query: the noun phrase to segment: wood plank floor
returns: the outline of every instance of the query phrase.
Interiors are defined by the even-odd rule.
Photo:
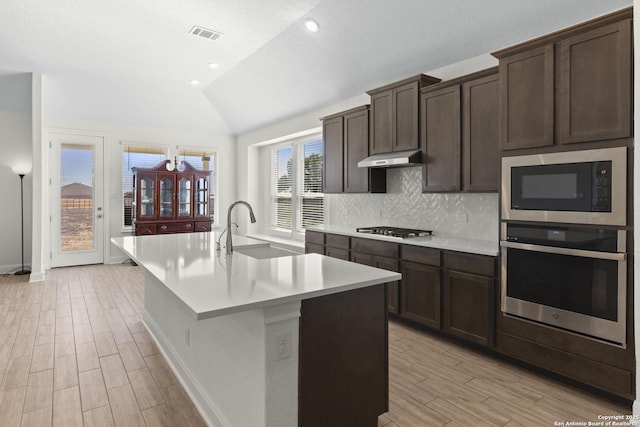
[[[99,265],[50,270],[44,282],[28,284],[25,276],[0,276],[0,426],[205,426],[204,422],[164,360],[140,321],[143,308],[143,275],[140,268],[129,265]],[[390,322],[390,411],[380,417],[378,425],[390,427],[439,426],[546,426],[558,421],[597,421],[597,415],[628,414],[628,409],[498,360],[438,339],[395,322]]]

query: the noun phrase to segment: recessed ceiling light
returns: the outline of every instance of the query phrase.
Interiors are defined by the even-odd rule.
[[[318,32],[319,30],[319,25],[315,20],[311,19],[307,19],[305,22],[305,26],[309,32]]]
[[[212,69],[214,69],[219,68],[220,64],[216,63],[209,63],[208,66]]]
[[[190,80],[190,84],[194,86],[196,86],[200,84],[201,83],[197,80]]]

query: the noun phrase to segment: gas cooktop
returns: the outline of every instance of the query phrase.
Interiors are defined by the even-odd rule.
[[[406,238],[417,237],[430,236],[433,232],[430,230],[424,230],[401,228],[397,227],[379,226],[373,227],[367,227],[357,228],[356,232],[364,233],[388,236],[393,237]]]

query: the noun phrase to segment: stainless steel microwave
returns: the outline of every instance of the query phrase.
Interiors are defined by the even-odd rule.
[[[503,220],[514,220],[625,226],[626,220],[627,147],[612,148],[508,157],[502,158],[502,190],[501,207]]]

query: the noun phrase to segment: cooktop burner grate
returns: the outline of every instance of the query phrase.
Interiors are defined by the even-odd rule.
[[[423,230],[403,228],[396,227],[380,226],[373,227],[365,227],[357,228],[356,232],[364,233],[404,238],[417,237],[430,236],[433,232],[430,230]]]

